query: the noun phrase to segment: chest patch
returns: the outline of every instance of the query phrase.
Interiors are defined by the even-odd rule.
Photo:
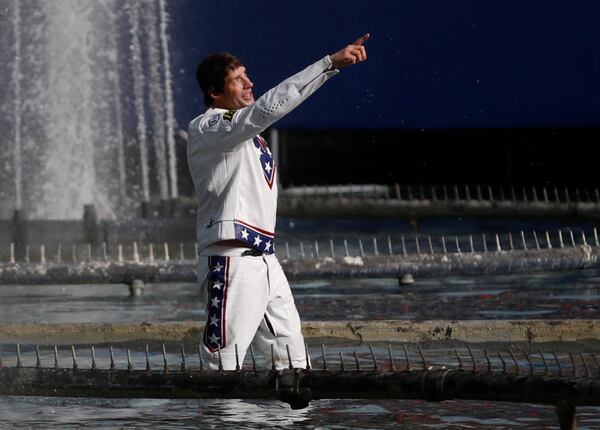
[[[259,135],[258,135],[253,138],[254,147],[255,146],[265,179],[269,188],[272,188],[273,182],[275,175],[275,166],[273,160],[272,154],[267,145],[266,141]]]

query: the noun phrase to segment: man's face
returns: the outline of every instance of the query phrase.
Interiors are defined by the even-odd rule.
[[[213,107],[221,108],[231,110],[236,110],[250,105],[254,103],[254,99],[252,91],[253,83],[248,77],[244,66],[240,66],[230,72],[225,79],[223,92],[212,94],[214,100]]]

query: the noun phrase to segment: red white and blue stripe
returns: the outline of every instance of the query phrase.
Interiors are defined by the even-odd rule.
[[[262,136],[258,135],[253,138],[254,146],[256,147],[264,176],[265,179],[269,188],[272,188],[275,175],[275,171],[276,167],[273,160],[272,154],[265,140]]]
[[[235,238],[245,243],[251,247],[264,253],[269,254],[274,253],[274,233],[264,230],[240,220],[234,220],[235,232]]]
[[[212,352],[222,349],[226,346],[226,328],[225,324],[226,318],[226,311],[227,291],[229,284],[229,276],[230,258],[223,256],[212,256],[208,258],[209,272],[207,276],[207,290],[208,295],[207,312],[208,317],[205,325],[203,339],[205,346]]]

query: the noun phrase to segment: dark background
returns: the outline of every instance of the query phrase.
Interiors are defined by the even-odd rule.
[[[399,183],[539,184],[594,185],[598,183],[594,145],[600,136],[600,34],[596,28],[600,10],[600,1],[446,1],[424,0],[360,2],[355,0],[255,1],[176,0],[170,3],[172,46],[176,83],[176,115],[180,128],[205,109],[193,75],[198,61],[214,51],[231,51],[247,65],[257,95],[326,54],[334,52],[367,31],[373,35],[367,43],[369,61],[343,71],[295,111],[276,124],[281,136],[281,176],[283,185],[330,183]]]

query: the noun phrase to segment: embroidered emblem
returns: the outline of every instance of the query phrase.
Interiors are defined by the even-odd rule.
[[[234,110],[229,110],[231,111],[227,111],[224,115],[223,113],[223,118],[231,122],[231,121],[236,111]]]
[[[211,127],[215,125],[219,120],[220,116],[220,114],[215,114],[210,117],[208,121],[208,126]]]
[[[219,349],[223,349],[226,345],[225,317],[227,294],[227,288],[229,284],[229,257],[219,256],[212,256],[208,258],[209,268],[209,272],[207,276],[207,291],[208,295],[207,310],[207,321],[205,325],[203,339],[204,343],[211,352],[215,352]]]
[[[253,138],[254,145],[258,152],[259,161],[260,161],[264,176],[265,179],[269,188],[272,188],[273,182],[275,175],[275,167],[271,151],[268,147],[266,141],[259,134]]]

